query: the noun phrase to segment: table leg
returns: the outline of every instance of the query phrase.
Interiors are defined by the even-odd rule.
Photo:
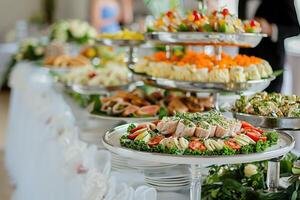
[[[125,61],[127,63],[127,67],[128,66],[135,64],[137,61],[136,52],[136,48],[132,46],[129,46],[127,49]]]
[[[202,167],[199,165],[191,165],[190,171],[191,173],[191,177],[190,194],[190,200],[201,200],[201,185],[202,177],[201,173]]]
[[[275,192],[277,191],[279,187],[280,171],[280,159],[283,157],[278,157],[280,158],[275,158],[268,161],[267,178],[267,186],[269,191],[273,191]]]
[[[213,94],[212,92],[213,99],[213,103],[216,110],[219,110],[219,100],[220,94],[218,92],[214,92]]]

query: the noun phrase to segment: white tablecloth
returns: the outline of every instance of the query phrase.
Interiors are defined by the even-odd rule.
[[[10,81],[10,85],[12,89],[9,116],[9,120],[6,149],[6,165],[12,180],[16,186],[16,190],[13,199],[19,200],[113,200],[156,199],[156,190],[146,187],[151,190],[145,198],[140,197],[141,193],[136,193],[135,189],[142,183],[143,177],[140,173],[128,174],[122,174],[111,171],[110,153],[108,151],[99,149],[94,145],[90,145],[84,142],[79,139],[79,129],[76,125],[75,120],[68,105],[64,100],[61,94],[57,93],[53,88],[51,80],[46,71],[29,63],[22,63],[17,65],[12,74]]]

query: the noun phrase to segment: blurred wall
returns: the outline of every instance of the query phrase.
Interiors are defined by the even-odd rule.
[[[56,14],[55,12],[56,19],[75,18],[84,20],[88,20],[89,16],[88,14],[89,12],[89,4],[90,0],[56,0]]]
[[[4,41],[4,36],[7,32],[15,27],[15,23],[19,20],[23,19],[27,19],[35,12],[40,10],[41,5],[40,0],[0,0],[0,41]]]

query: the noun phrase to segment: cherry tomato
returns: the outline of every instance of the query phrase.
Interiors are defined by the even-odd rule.
[[[173,12],[172,11],[168,11],[166,15],[170,18],[174,17],[173,16]]]
[[[139,130],[147,127],[147,125],[146,124],[143,124],[139,125],[135,128],[134,128],[131,130],[129,131],[132,133],[134,133]]]
[[[254,20],[250,20],[250,26],[253,27],[255,26],[255,21]]]
[[[225,16],[227,16],[229,14],[229,10],[226,8],[225,7],[222,11],[222,15]]]
[[[226,146],[235,150],[239,150],[241,147],[241,146],[237,144],[234,140],[230,139],[226,141],[224,141],[224,143]]]
[[[189,144],[189,148],[193,150],[198,150],[202,151],[206,150],[206,149],[205,145],[201,142],[197,140],[193,140],[195,141],[191,141]]]
[[[160,135],[152,137],[148,143],[149,146],[152,147],[156,146],[157,145],[161,142],[162,139],[164,139],[164,136]]]
[[[194,21],[196,21],[200,20],[200,16],[201,17],[199,13],[195,10],[193,11]]]

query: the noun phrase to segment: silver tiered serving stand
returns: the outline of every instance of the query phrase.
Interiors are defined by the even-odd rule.
[[[267,182],[269,190],[277,190],[279,181],[279,164],[278,159],[293,149],[295,143],[293,137],[288,134],[284,132],[279,132],[279,139],[277,145],[272,146],[264,152],[260,153],[242,154],[238,155],[224,156],[202,156],[180,155],[175,155],[159,153],[143,152],[121,147],[120,142],[120,137],[125,134],[129,124],[125,124],[117,127],[110,131],[105,134],[103,138],[103,143],[106,148],[112,152],[128,158],[142,160],[150,162],[159,162],[171,164],[183,164],[190,165],[191,182],[190,189],[190,200],[197,200],[201,199],[201,194],[202,172],[204,167],[212,165],[234,164],[241,163],[246,163],[267,160],[271,159],[268,166],[268,173]]]

